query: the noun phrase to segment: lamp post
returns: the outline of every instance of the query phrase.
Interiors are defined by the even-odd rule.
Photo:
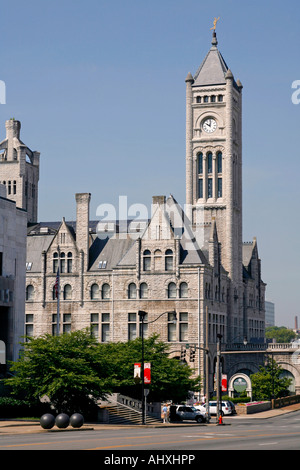
[[[219,423],[220,418],[222,412],[221,401],[221,385],[220,374],[220,370],[221,360],[220,362],[221,356],[221,342],[222,336],[221,334],[217,334],[217,351],[216,376],[217,396],[217,423]]]
[[[141,325],[141,329],[142,351],[141,371],[142,387],[142,424],[145,425],[145,397],[144,376],[144,323],[145,317],[148,313],[144,311],[138,311],[139,318],[140,318]],[[175,311],[167,311],[165,312],[164,312],[160,315],[154,320],[150,322],[148,322],[148,324],[156,322],[160,317],[166,314],[172,313],[174,317],[174,324],[177,320]]]

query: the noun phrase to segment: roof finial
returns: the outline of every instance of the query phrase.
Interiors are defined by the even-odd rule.
[[[217,24],[220,19],[220,17],[216,18],[214,18],[214,26],[209,30],[213,30],[213,34],[212,43],[213,46],[217,46],[218,43],[216,33],[216,28]]]
[[[220,17],[216,18],[214,18],[214,24],[213,22],[214,26],[210,29],[216,31],[216,27],[218,22],[220,19]]]

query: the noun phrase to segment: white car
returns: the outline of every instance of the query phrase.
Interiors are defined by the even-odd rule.
[[[177,419],[182,420],[194,420],[198,422],[198,423],[202,423],[206,421],[206,414],[205,410],[201,410],[197,409],[193,406],[189,406],[181,405],[176,407],[176,411]]]
[[[234,412],[233,411],[231,404],[227,401],[222,401],[222,410],[221,414],[222,416],[226,415],[230,415]],[[210,401],[209,404],[209,414],[212,415],[217,415],[217,401]],[[200,411],[206,412],[206,406],[205,404],[203,405],[194,405],[194,407]]]

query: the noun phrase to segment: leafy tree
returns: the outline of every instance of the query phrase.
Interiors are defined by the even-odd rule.
[[[86,417],[88,410],[93,409],[97,400],[113,392],[121,392],[130,396],[140,398],[141,387],[135,384],[133,372],[135,362],[141,362],[142,349],[141,338],[125,343],[99,343],[91,335],[89,330],[83,330],[57,336],[46,335],[38,338],[29,338],[23,345],[23,354],[19,361],[12,363],[11,370],[15,373],[14,377],[6,380],[15,394],[24,393],[27,399],[36,400],[46,395],[57,411],[67,413],[82,412]],[[157,335],[144,340],[145,362],[152,362],[152,379],[149,398],[153,401],[161,401],[167,398],[176,401],[184,400],[190,391],[199,389],[199,379],[191,378],[192,370],[188,366],[180,364],[178,360],[169,357],[168,345],[158,340]]]
[[[111,392],[112,387],[108,380],[102,380],[104,364],[98,362],[99,351],[97,341],[93,339],[88,331],[77,331],[73,333],[56,336],[46,335],[42,337],[32,338],[23,344],[23,354],[18,362],[13,363],[11,369],[15,374],[14,378],[7,379],[6,383],[11,385],[15,394],[25,392],[26,396],[32,400],[40,398],[46,395],[58,412],[74,413],[75,411],[85,413],[98,398],[104,397],[106,393]]]
[[[266,328],[266,332],[265,334],[266,338],[272,340],[273,338],[275,339],[277,343],[289,343],[298,336],[294,333],[294,331],[287,328],[283,326],[282,327],[272,326],[273,327],[268,327]]]
[[[200,382],[200,377],[192,378],[193,372],[189,366],[181,364],[178,359],[169,357],[169,345],[159,340],[157,335],[154,335],[149,338],[144,340],[144,354],[145,362],[151,362],[151,383],[149,387],[150,392],[148,399],[152,401],[162,401],[168,399],[178,402],[186,399],[189,391],[195,391],[199,390]],[[133,370],[134,364],[142,361],[142,342],[139,337],[136,340],[125,343],[111,343],[104,345],[103,352],[115,379],[119,385],[114,390],[135,398],[140,398],[141,394],[141,386],[135,383],[133,375]]]
[[[252,384],[253,396],[256,400],[270,400],[273,398],[277,398],[288,395],[288,388],[291,382],[291,379],[281,376],[282,372],[282,368],[271,358],[269,358],[265,367],[261,366],[258,372],[250,376]]]

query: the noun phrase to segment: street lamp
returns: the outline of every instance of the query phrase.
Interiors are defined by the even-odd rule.
[[[144,378],[144,321],[147,314],[147,312],[143,311],[138,311],[139,318],[140,318],[141,325],[141,329],[142,351],[142,357],[141,368],[142,388],[142,424],[145,425],[145,399]],[[177,321],[176,312],[174,311],[166,311],[159,315],[155,320],[148,322],[148,324],[156,322],[160,317],[166,314],[173,314],[173,322],[176,323]]]
[[[220,368],[221,348],[221,342],[222,336],[221,334],[217,334],[217,353],[216,376],[217,396],[217,423],[219,423],[221,414],[222,413],[221,392]]]

